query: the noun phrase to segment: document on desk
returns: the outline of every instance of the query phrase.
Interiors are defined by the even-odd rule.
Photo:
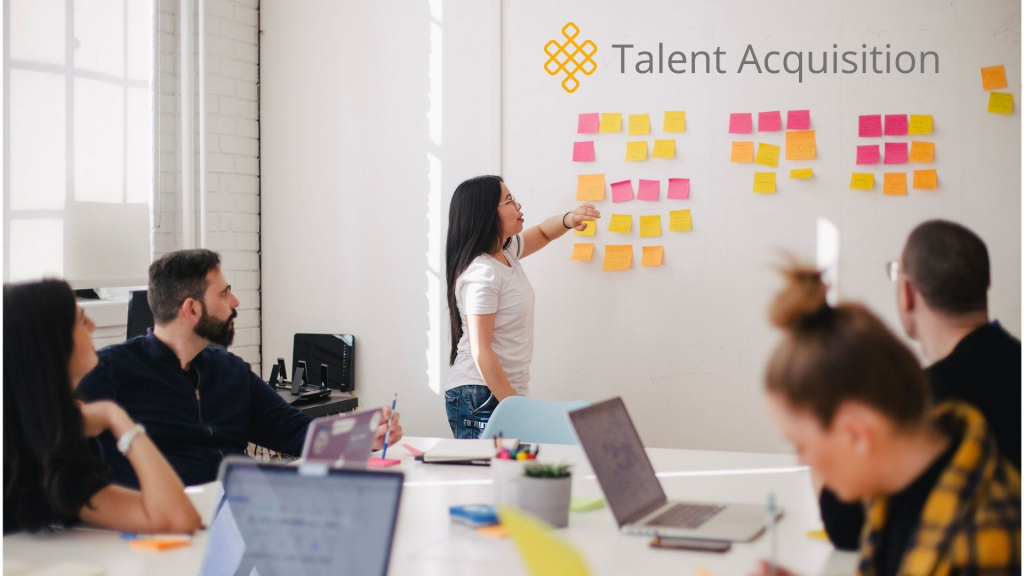
[[[433,448],[425,452],[422,460],[426,463],[434,463],[455,462],[477,460],[489,460],[496,455],[495,441],[491,439],[447,439],[439,441]],[[518,439],[503,439],[503,446],[511,450],[519,445]]]

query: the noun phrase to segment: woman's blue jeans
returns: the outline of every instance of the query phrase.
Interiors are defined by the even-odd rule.
[[[492,394],[487,386],[477,385],[466,385],[445,391],[447,417],[455,439],[475,439],[480,437],[493,411],[498,404],[497,398]]]

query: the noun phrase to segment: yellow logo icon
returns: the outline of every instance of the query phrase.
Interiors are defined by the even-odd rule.
[[[561,72],[565,72],[565,77],[561,84],[564,90],[569,93],[573,92],[581,85],[575,76],[578,71],[588,76],[597,70],[597,65],[593,58],[597,51],[597,46],[592,40],[586,40],[581,44],[576,41],[580,31],[574,23],[569,22],[561,30],[565,42],[561,44],[556,40],[550,40],[544,47],[544,51],[549,57],[544,66],[545,71],[550,75],[555,76]]]

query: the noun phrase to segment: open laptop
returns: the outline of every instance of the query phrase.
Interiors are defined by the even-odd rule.
[[[632,534],[673,536],[734,541],[750,541],[765,529],[766,513],[764,506],[671,501],[667,499],[621,398],[614,398],[568,414],[621,531]]]
[[[247,458],[229,457],[222,462],[219,477],[225,493],[209,527],[208,540],[201,571],[201,576],[300,576],[385,575],[388,568],[404,478],[401,473],[337,469],[321,464],[294,466],[259,464]]]
[[[382,408],[353,414],[335,415],[318,418],[312,421],[308,428],[301,456],[304,462],[323,462],[336,467],[365,467],[371,452],[376,431],[382,420]]]

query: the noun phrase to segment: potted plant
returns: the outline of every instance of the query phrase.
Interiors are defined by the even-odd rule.
[[[530,463],[524,469],[524,474],[519,483],[519,504],[521,509],[547,522],[557,528],[567,527],[568,523],[571,494],[571,477],[568,464],[550,464]]]

